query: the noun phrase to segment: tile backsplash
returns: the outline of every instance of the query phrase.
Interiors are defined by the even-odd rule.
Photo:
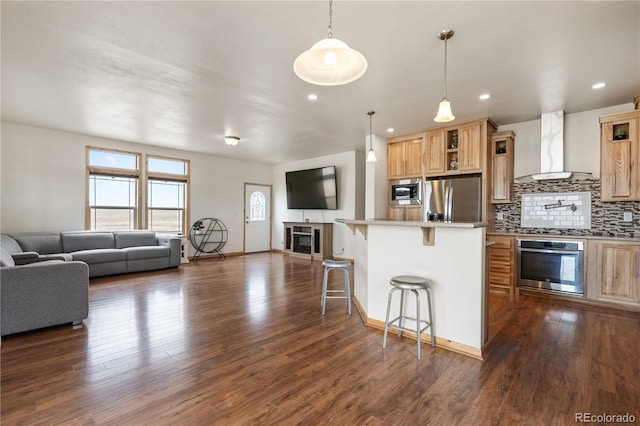
[[[521,195],[521,228],[527,228],[579,229],[590,229],[591,225],[591,192],[568,192],[566,193],[529,193]]]
[[[600,179],[591,178],[571,181],[567,180],[545,181],[518,183],[513,183],[513,202],[509,204],[495,204],[498,217],[495,221],[495,229],[499,232],[507,232],[527,234],[557,234],[583,236],[587,235],[633,237],[640,238],[640,202],[601,202],[600,197]],[[533,223],[530,214],[523,224],[523,211],[527,217],[528,207],[523,210],[523,195],[527,201],[527,196],[554,197],[576,196],[577,193],[590,193],[590,226],[581,227],[579,220],[571,225],[562,225],[552,224],[556,217],[556,212],[565,211],[566,216],[571,213],[571,209],[546,209],[556,211],[550,215],[542,214],[540,216],[553,218]],[[540,200],[543,210],[545,204],[558,203],[557,199]],[[624,213],[631,213],[633,221],[628,223],[623,220]],[[570,204],[575,201],[578,207],[578,201],[585,202],[583,198],[579,200],[561,200],[563,204]]]

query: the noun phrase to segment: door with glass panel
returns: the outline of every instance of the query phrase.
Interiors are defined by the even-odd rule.
[[[251,184],[245,182],[245,215],[244,238],[244,252],[248,253],[268,251],[271,249],[271,185]]]

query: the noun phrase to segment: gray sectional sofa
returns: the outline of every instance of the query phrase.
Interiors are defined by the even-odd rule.
[[[0,336],[68,323],[80,324],[88,315],[88,303],[89,269],[86,263],[77,261],[51,260],[44,260],[28,263],[23,257],[19,262],[24,264],[16,264],[11,252],[19,248],[14,240],[5,235],[0,235]]]
[[[117,274],[161,269],[180,266],[180,238],[158,236],[152,231],[82,231],[60,232],[45,232],[12,234],[8,237],[13,239],[21,249],[21,253],[11,253],[18,263],[45,260],[71,260],[85,262],[89,267],[89,276],[94,277]]]
[[[180,238],[158,236],[152,231],[116,231],[112,232],[90,231],[71,232],[43,232],[0,235],[0,336],[68,323],[80,324],[88,315],[88,295],[89,277],[93,277],[176,267],[180,264]]]

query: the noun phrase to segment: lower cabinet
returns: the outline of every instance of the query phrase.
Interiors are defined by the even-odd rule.
[[[388,214],[387,216],[388,220],[401,221],[423,221],[422,210],[422,206],[388,206]]]
[[[601,240],[591,240],[589,244],[587,271],[588,299],[601,302],[611,302],[619,304],[640,306],[640,243],[634,242],[625,242]]]
[[[506,292],[512,296],[515,292],[515,241],[514,237],[506,236],[497,236],[489,235],[486,240],[496,243],[489,248],[488,263],[488,271],[489,289],[495,291]]]

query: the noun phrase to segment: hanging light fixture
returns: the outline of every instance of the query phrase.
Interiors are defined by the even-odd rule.
[[[370,149],[369,149],[367,157],[366,162],[377,162],[377,157],[376,159],[375,153],[373,149],[373,143],[372,122],[372,115],[375,114],[375,111],[370,111],[366,113],[369,115],[370,127]]]
[[[450,102],[446,96],[447,74],[447,42],[454,34],[454,30],[444,30],[439,34],[439,38],[444,41],[445,47],[444,52],[444,72],[443,97],[439,105],[438,111],[434,121],[439,122],[448,122],[453,121],[455,117],[452,112]]]
[[[237,145],[240,139],[239,137],[235,136],[225,136],[224,139],[226,144],[232,146],[233,146]]]
[[[345,43],[333,37],[332,30],[332,6],[333,0],[329,1],[329,14],[328,37],[316,43],[308,50],[300,54],[296,59],[293,66],[295,74],[303,80],[312,84],[324,86],[335,86],[349,83],[358,79],[366,72],[368,64],[365,57],[359,52],[351,48]]]

